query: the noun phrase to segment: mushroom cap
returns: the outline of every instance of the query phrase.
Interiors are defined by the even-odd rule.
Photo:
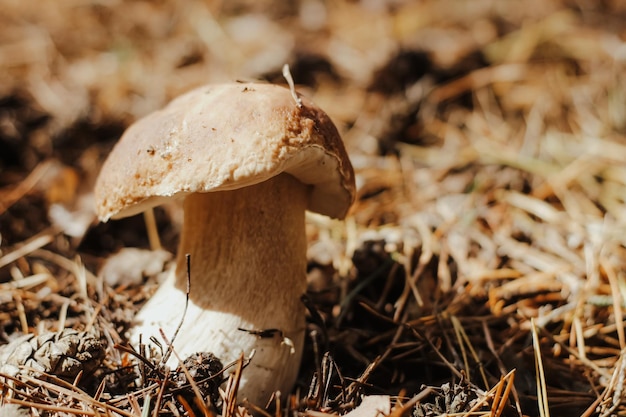
[[[127,129],[106,160],[96,182],[95,193],[97,212],[101,221],[133,215],[171,199],[194,193],[233,190],[262,182],[284,172],[312,187],[307,209],[336,218],[344,218],[354,199],[355,187],[353,170],[338,131],[326,113],[306,98],[302,97],[302,105],[298,106],[289,89],[277,85],[254,83],[229,83],[201,86],[175,99],[164,108],[148,115],[134,123]]]

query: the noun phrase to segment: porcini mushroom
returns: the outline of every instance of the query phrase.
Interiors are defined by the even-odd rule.
[[[159,328],[171,338],[183,316],[187,284],[185,254],[191,254],[189,306],[174,345],[175,350],[182,358],[197,352],[209,351],[227,363],[243,354],[247,357],[255,352],[241,379],[239,396],[262,405],[276,389],[288,393],[294,384],[300,362],[305,328],[304,309],[299,299],[306,289],[305,209],[336,218],[344,218],[354,198],[354,173],[337,129],[327,115],[308,99],[296,101],[288,89],[274,85],[250,82],[203,86],[179,97],[164,108],[141,119],[127,129],[104,163],[95,188],[98,215],[102,221],[129,216],[174,198],[184,198],[184,222],[180,240],[175,274],[162,285],[140,311],[131,335],[133,341],[159,335]]]

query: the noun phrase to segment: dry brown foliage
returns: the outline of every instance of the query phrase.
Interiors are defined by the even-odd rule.
[[[206,1],[3,0],[0,21],[0,339],[7,343],[25,334],[49,334],[67,328],[99,331],[107,354],[94,373],[80,373],[69,378],[45,373],[6,375],[0,384],[0,414],[46,416],[249,415],[235,400],[237,371],[221,392],[219,409],[203,403],[194,384],[181,396],[149,351],[142,362],[121,345],[133,314],[154,288],[156,273],[144,264],[127,279],[107,278],[99,272],[103,262],[123,247],[157,248],[154,233],[149,241],[143,216],[98,225],[92,211],[92,185],[101,162],[126,125],[184,91],[204,83],[246,78],[286,84],[280,69],[288,62],[297,87],[324,108],[340,127],[357,173],[358,199],[345,223],[308,215],[309,259],[309,337],[297,390],[276,397],[273,408],[247,404],[257,414],[329,416],[352,411],[355,415],[412,415],[625,415],[626,339],[623,322],[626,286],[626,7],[622,1],[516,0]],[[164,248],[175,252],[181,211],[173,205],[156,210],[154,224]],[[384,395],[371,402],[358,408],[363,396]],[[151,376],[138,384],[137,375]]]

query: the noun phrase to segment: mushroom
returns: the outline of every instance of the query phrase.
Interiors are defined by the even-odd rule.
[[[188,279],[190,284],[188,307],[173,346],[181,358],[199,352],[211,352],[227,363],[244,355],[252,359],[241,375],[239,396],[258,404],[264,404],[274,391],[290,392],[296,379],[304,343],[305,313],[300,300],[306,289],[306,258],[305,209],[336,218],[344,218],[354,198],[355,187],[353,170],[336,127],[321,109],[306,98],[296,101],[290,90],[276,85],[251,83],[231,83],[200,87],[177,98],[164,108],[141,119],[128,128],[105,161],[95,187],[97,211],[101,221],[133,215],[172,199],[183,198],[184,217],[175,273],[162,284],[136,316],[136,325],[131,331],[131,341],[146,340],[152,335],[160,339],[159,328],[171,339],[183,317]],[[187,277],[186,253],[191,255],[190,279]]]

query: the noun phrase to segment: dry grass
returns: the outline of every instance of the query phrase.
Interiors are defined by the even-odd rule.
[[[324,416],[347,412],[359,404],[362,395],[390,395],[392,416],[411,415],[416,404],[432,414],[455,412],[459,415],[626,415],[624,386],[626,337],[623,326],[626,290],[626,9],[620,2],[528,1],[478,1],[248,2],[90,2],[80,1],[3,1],[0,38],[0,337],[7,342],[22,334],[97,328],[107,343],[107,356],[97,372],[68,382],[52,377],[20,375],[2,382],[0,403],[26,405],[31,415],[157,415],[144,404],[158,404],[163,415],[215,413],[198,405],[181,406],[164,382],[137,386],[130,370],[138,360],[116,346],[149,290],[139,284],[107,282],[98,272],[103,261],[122,247],[151,247],[142,217],[97,226],[91,208],[91,187],[102,160],[125,126],[182,92],[202,83],[245,78],[284,83],[280,70],[287,61],[298,87],[328,112],[340,127],[357,173],[359,196],[346,223],[308,216],[310,333],[297,391],[277,399],[276,417],[292,412]],[[174,252],[181,215],[175,206],[156,210],[155,221],[163,248]],[[235,382],[224,391],[222,415],[246,415],[234,402]],[[463,392],[472,394],[473,402],[451,404]]]

